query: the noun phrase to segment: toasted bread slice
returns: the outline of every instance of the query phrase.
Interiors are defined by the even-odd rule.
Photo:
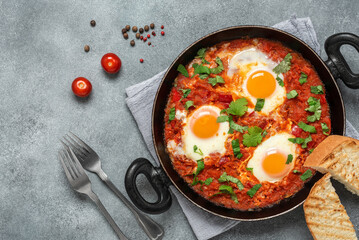
[[[314,239],[323,239],[327,240],[334,239],[357,239],[353,225],[350,220],[343,205],[340,202],[340,200],[333,187],[330,181],[330,174],[328,173],[315,184],[311,190],[303,206],[306,220],[309,229]]]
[[[304,164],[304,166],[313,168],[323,173],[329,172],[335,179],[344,184],[347,189],[353,193],[359,195],[359,173],[357,172],[359,168],[359,141],[355,139],[347,137],[333,135],[330,136],[321,143],[318,146],[308,157]]]

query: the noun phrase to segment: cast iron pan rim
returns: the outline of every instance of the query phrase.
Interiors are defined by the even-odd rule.
[[[217,33],[229,30],[240,28],[254,28],[266,30],[271,30],[276,31],[289,36],[293,38],[304,45],[319,59],[321,63],[325,68],[331,77],[335,87],[338,93],[339,93],[340,99],[338,99],[343,107],[343,135],[345,135],[346,123],[345,107],[344,105],[342,96],[337,83],[334,78],[331,72],[325,63],[317,53],[306,43],[295,36],[291,34],[276,28],[266,26],[258,25],[241,25],[239,26],[234,26],[226,28],[221,29],[208,34],[200,38],[191,44],[180,53],[171,64],[168,68],[161,81],[157,90],[153,104],[151,123],[152,133],[152,138],[156,154],[162,168],[172,183],[181,194],[198,207],[206,211],[223,218],[239,221],[254,221],[265,220],[279,216],[289,212],[293,210],[302,205],[305,200],[299,203],[295,206],[290,209],[274,215],[260,218],[250,219],[243,219],[226,216],[221,215],[201,206],[194,201],[185,194],[177,185],[170,176],[163,164],[160,157],[159,151],[157,147],[155,142],[154,125],[155,105],[158,100],[158,95],[161,88],[169,72],[173,67],[179,58],[184,54],[191,48],[200,41],[213,35]]]

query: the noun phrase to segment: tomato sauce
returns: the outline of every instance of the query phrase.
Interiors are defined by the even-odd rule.
[[[164,136],[166,144],[173,139],[178,144],[182,143],[183,128],[184,124],[181,119],[175,118],[169,122],[170,111],[173,107],[177,111],[185,111],[189,114],[202,105],[214,105],[221,109],[226,109],[232,101],[240,97],[226,87],[232,80],[227,75],[229,57],[239,50],[251,47],[255,47],[265,54],[273,61],[279,63],[289,52],[292,56],[290,70],[284,74],[284,85],[287,94],[292,90],[298,91],[298,97],[291,99],[285,99],[282,105],[275,110],[280,116],[280,121],[271,114],[261,115],[254,111],[245,113],[242,117],[234,116],[233,121],[242,126],[256,126],[268,130],[268,134],[263,138],[262,142],[279,132],[286,131],[297,137],[305,138],[310,135],[296,125],[302,121],[308,124],[307,117],[314,114],[305,110],[308,106],[308,97],[314,97],[320,100],[322,110],[320,119],[309,124],[316,128],[316,133],[311,133],[312,141],[308,143],[308,148],[303,148],[298,144],[299,153],[293,169],[301,173],[290,172],[283,179],[277,182],[261,182],[246,168],[248,161],[256,148],[243,146],[243,133],[234,131],[233,135],[239,140],[241,153],[244,155],[239,159],[234,156],[230,141],[225,142],[226,154],[213,153],[204,159],[205,167],[198,175],[198,180],[203,181],[209,178],[214,178],[210,185],[198,184],[191,186],[197,166],[197,162],[188,158],[183,154],[175,154],[168,150],[174,168],[183,179],[201,196],[218,205],[243,211],[256,210],[274,205],[282,200],[290,197],[302,189],[305,182],[300,177],[307,169],[303,164],[310,151],[327,137],[322,130],[321,123],[326,123],[329,129],[327,133],[330,134],[331,125],[329,107],[325,97],[325,88],[313,66],[298,53],[286,47],[282,43],[264,39],[238,39],[228,42],[223,42],[207,49],[204,59],[209,62],[208,66],[212,68],[217,66],[215,59],[220,55],[223,63],[224,70],[216,75],[221,76],[227,84],[213,86],[204,79],[200,79],[198,74],[191,78],[194,72],[193,63],[201,64],[201,59],[195,59],[185,67],[189,74],[189,78],[179,73],[174,83],[173,89],[170,94],[165,112]],[[231,182],[225,184],[231,186],[238,199],[238,204],[233,200],[230,194],[218,194],[221,183],[217,180],[224,172],[240,180],[245,189],[239,190],[236,184]],[[311,92],[311,86],[318,86],[323,85],[324,94],[315,94]],[[262,185],[252,198],[247,193],[253,186],[260,183]],[[302,72],[308,76],[306,84],[300,84],[299,79]],[[187,110],[185,106],[186,101],[192,101],[195,107],[191,107]],[[183,98],[183,89],[191,89],[187,97]],[[254,107],[250,101],[248,107]],[[216,77],[211,73],[209,77]],[[225,56],[224,52],[230,55]]]

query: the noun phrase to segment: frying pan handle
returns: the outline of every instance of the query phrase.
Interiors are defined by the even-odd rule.
[[[331,36],[326,40],[325,45],[325,50],[328,56],[328,60],[326,62],[332,73],[335,78],[341,78],[346,85],[351,88],[358,89],[359,87],[359,75],[352,72],[350,68],[345,59],[340,51],[340,47],[346,44],[353,46],[359,53],[359,37],[351,33],[339,33]]]
[[[147,213],[152,214],[157,214],[162,213],[168,210],[172,204],[172,200],[171,195],[168,188],[170,182],[165,175],[162,169],[158,167],[154,167],[150,161],[144,158],[138,158],[130,165],[126,173],[125,178],[125,187],[128,194],[130,198],[137,208]],[[156,202],[152,203],[145,200],[140,193],[137,187],[136,182],[137,176],[140,174],[144,174],[147,179],[150,183],[157,194],[158,198]]]

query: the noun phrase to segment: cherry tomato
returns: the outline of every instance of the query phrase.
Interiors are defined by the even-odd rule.
[[[292,134],[296,137],[300,137],[302,132],[304,131],[298,126],[296,125],[295,124],[292,128]]]
[[[112,74],[117,73],[120,69],[122,64],[120,59],[116,54],[112,53],[108,53],[104,55],[101,60],[101,64],[104,70],[108,73]]]
[[[92,90],[92,86],[91,82],[87,79],[83,77],[79,77],[75,79],[72,84],[72,90],[76,96],[80,97],[84,97],[88,96],[91,92]]]

